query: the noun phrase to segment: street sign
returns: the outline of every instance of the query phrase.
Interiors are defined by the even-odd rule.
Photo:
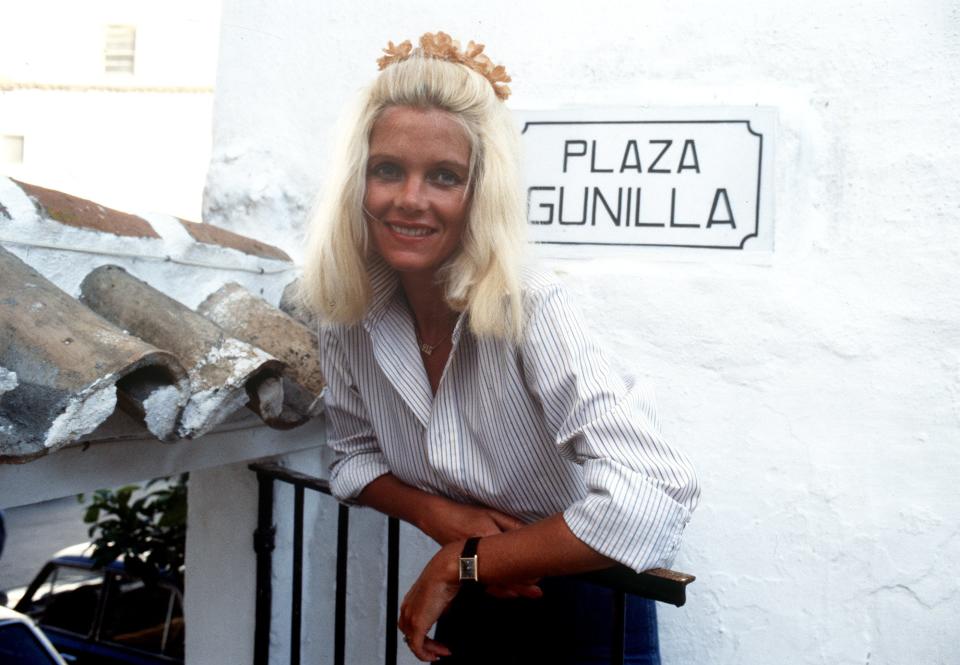
[[[656,108],[633,110],[616,109],[519,112],[524,145],[529,230],[532,242],[550,245],[640,246],[772,251],[772,162],[776,114],[773,108],[701,108]]]

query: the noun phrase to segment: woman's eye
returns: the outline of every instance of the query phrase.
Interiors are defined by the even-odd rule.
[[[374,166],[370,171],[372,175],[379,178],[391,180],[398,179],[401,175],[401,170],[397,165],[390,163],[382,163]]]
[[[452,187],[461,184],[461,178],[456,174],[448,170],[443,169],[435,172],[433,175],[433,180],[439,185]]]

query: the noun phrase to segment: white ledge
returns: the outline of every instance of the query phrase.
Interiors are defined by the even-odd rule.
[[[240,412],[239,417],[229,420],[201,438],[165,444],[152,437],[143,430],[117,423],[107,429],[103,427],[88,440],[69,446],[25,464],[0,464],[0,509],[18,506],[175,474],[275,456],[323,446],[325,442],[325,418],[320,416],[295,429],[283,431],[267,428],[256,415]]]

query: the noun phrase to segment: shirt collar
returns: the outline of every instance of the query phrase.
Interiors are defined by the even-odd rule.
[[[368,270],[371,290],[371,298],[367,313],[362,320],[362,325],[368,333],[379,324],[388,308],[400,292],[399,279],[395,271],[391,268],[377,255],[370,259]],[[452,340],[455,346],[461,335],[464,327],[468,325],[466,312],[461,312],[458,316],[452,336]]]

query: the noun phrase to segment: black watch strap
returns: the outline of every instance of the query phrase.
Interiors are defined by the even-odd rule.
[[[479,582],[478,573],[478,563],[477,550],[480,537],[467,538],[459,560],[459,579],[462,584],[476,584]]]

